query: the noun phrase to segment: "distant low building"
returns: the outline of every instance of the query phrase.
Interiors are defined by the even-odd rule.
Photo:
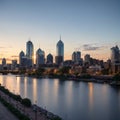
[[[2,60],[2,70],[7,70],[7,68],[6,59],[4,57]]]
[[[71,60],[66,60],[63,62],[63,66],[73,66],[74,64],[75,63]]]
[[[87,68],[87,73],[93,75],[95,75],[100,74],[102,69],[100,65],[96,65],[92,66],[89,66],[88,70]]]
[[[78,75],[82,74],[83,70],[83,66],[74,65],[76,66],[72,66],[69,72],[71,75],[74,74],[80,74]]]
[[[12,60],[11,70],[16,70],[17,66],[17,60]]]

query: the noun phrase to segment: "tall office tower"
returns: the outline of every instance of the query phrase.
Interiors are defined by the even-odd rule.
[[[75,51],[77,52],[73,52],[72,57],[72,61],[76,63],[79,63],[81,60],[81,52],[79,51]]]
[[[49,64],[53,64],[53,55],[52,54],[48,54],[47,56],[47,60],[46,63]]]
[[[114,46],[116,47],[112,47],[111,50],[111,61],[113,64],[118,63],[120,62],[120,51],[118,47],[119,46]]]
[[[57,44],[56,47],[57,54],[55,59],[56,63],[56,64],[60,65],[64,60],[64,44],[61,40],[61,36],[60,39]]]
[[[23,61],[24,63],[23,59],[25,56],[24,52],[22,50],[19,55],[19,65],[22,66],[23,66]]]
[[[30,41],[29,40],[26,44],[26,58],[27,56],[29,66],[32,66],[34,63],[34,50],[33,43]]]
[[[4,67],[6,64],[6,59],[4,57],[2,60],[2,66]]]
[[[112,47],[111,50],[111,67],[112,73],[119,73],[120,71],[120,51],[118,47],[119,46],[114,46],[116,47]]]
[[[39,48],[36,52],[36,66],[39,67],[39,65],[44,64],[45,64],[45,55],[44,51]]]

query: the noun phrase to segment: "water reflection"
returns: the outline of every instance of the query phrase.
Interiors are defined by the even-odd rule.
[[[119,120],[120,118],[120,89],[115,88],[110,86],[111,85],[105,84],[89,83],[70,81],[62,81],[58,79],[38,79],[27,77],[17,77],[13,75],[10,75],[6,76],[0,75],[0,83],[5,86],[12,92],[16,94],[20,94],[23,98],[27,97],[30,98],[33,103],[37,103],[38,105],[43,107],[54,113],[59,115],[65,119],[66,120],[97,120]]]
[[[20,84],[21,86],[20,81],[20,77],[16,77],[17,85],[16,83],[17,94],[20,94]]]
[[[94,88],[93,83],[88,83],[89,93],[89,107],[91,112],[93,108],[93,101],[94,103],[93,98],[93,86]]]
[[[35,79],[33,79],[33,101],[36,105],[37,103],[37,98],[38,100],[37,95],[37,86],[38,88],[37,84],[37,80]]]
[[[54,96],[55,99],[54,100],[55,104],[57,104],[58,98],[59,93],[58,95],[59,86],[59,82],[56,78],[53,82],[53,86],[55,86],[51,88],[53,88],[53,93],[55,97]]]
[[[24,82],[24,96],[26,99],[27,95],[27,77],[25,77]]]

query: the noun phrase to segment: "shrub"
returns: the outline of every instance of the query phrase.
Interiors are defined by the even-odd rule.
[[[29,107],[31,107],[31,103],[30,99],[26,98],[22,99],[22,102],[21,102],[24,106]]]

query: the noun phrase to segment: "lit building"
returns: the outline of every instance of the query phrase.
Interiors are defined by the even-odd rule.
[[[52,54],[48,54],[47,56],[47,60],[46,63],[49,64],[53,64],[53,58]]]
[[[30,41],[29,40],[26,44],[26,57],[27,57],[30,64],[31,67],[34,63],[34,52],[33,43]]]
[[[56,48],[57,54],[55,58],[56,64],[60,65],[64,60],[64,44],[61,40],[61,37],[56,46]]]
[[[100,65],[91,65],[93,66],[89,66],[88,70],[87,68],[87,73],[92,75],[96,75],[100,74],[102,69]]]
[[[45,55],[44,51],[43,51],[39,48],[36,52],[36,66],[39,67],[39,65],[44,64],[45,64]]]

